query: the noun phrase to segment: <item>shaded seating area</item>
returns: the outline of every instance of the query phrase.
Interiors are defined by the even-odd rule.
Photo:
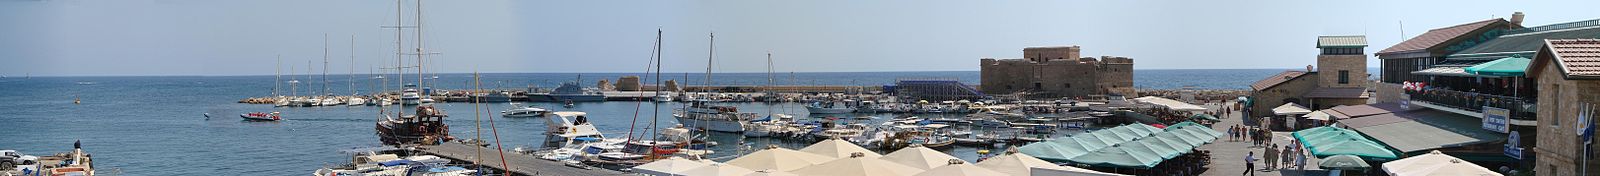
[[[1378,142],[1366,137],[1357,131],[1330,126],[1319,127],[1302,130],[1290,133],[1296,140],[1301,141],[1301,145],[1315,157],[1320,158],[1325,158],[1338,155],[1351,155],[1356,156],[1368,161],[1388,161],[1398,159],[1399,153]]]
[[[1500,176],[1503,175],[1487,168],[1468,162],[1456,157],[1445,154],[1436,150],[1428,153],[1388,162],[1382,164],[1382,170],[1389,175],[1396,176],[1418,176],[1441,175],[1464,175],[1487,176]]]
[[[1200,146],[1211,142],[1224,134],[1194,122],[1181,122],[1163,129],[1144,124],[1131,124],[1070,136],[1059,137],[1051,140],[1026,145],[1018,148],[1019,152],[1047,161],[1085,166],[1095,170],[1122,174],[1143,175],[1195,175],[1205,170],[1205,166],[1209,164],[1210,158],[1209,152],[1195,149]]]
[[[770,146],[766,149],[730,160],[726,164],[703,159],[688,159],[677,157],[655,161],[631,168],[639,175],[671,176],[688,175],[725,175],[734,176],[757,175],[817,175],[840,176],[906,176],[919,175],[930,176],[953,175],[1003,175],[1022,176],[1043,174],[1050,175],[1116,176],[1123,175],[1058,165],[1018,152],[1016,148],[1009,149],[1006,153],[988,158],[974,164],[969,164],[945,153],[919,146],[907,147],[885,155],[879,154],[840,139],[828,139],[798,150],[794,150]],[[1115,133],[1134,133],[1141,130],[1147,134],[1152,130],[1146,129],[1130,128]],[[843,153],[844,157],[833,157]]]

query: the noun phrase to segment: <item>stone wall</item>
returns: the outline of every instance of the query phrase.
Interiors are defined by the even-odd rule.
[[[1399,84],[1377,82],[1379,83],[1370,83],[1375,84],[1374,86],[1376,93],[1376,99],[1378,103],[1394,103],[1399,102],[1403,100],[1410,99],[1405,97],[1406,95],[1404,91]]]
[[[1320,84],[1324,87],[1363,87],[1367,80],[1366,55],[1319,55],[1317,58],[1317,66],[1316,70],[1321,73],[1320,80]],[[1347,84],[1338,84],[1339,75],[1339,71],[1348,71],[1348,80]]]
[[[1286,103],[1286,99],[1298,100],[1296,103],[1304,106],[1307,100],[1299,97],[1317,88],[1318,81],[1317,76],[1321,73],[1312,72],[1263,90],[1257,91],[1252,91],[1250,96],[1254,102],[1251,107],[1252,112],[1248,114],[1252,117],[1265,117],[1274,115],[1271,109],[1282,105]]]
[[[1041,62],[1055,60],[1074,60],[1079,58],[1081,48],[1078,46],[1055,46],[1053,47],[1028,47],[1023,49],[1023,58],[1027,58],[1028,61]]]
[[[1022,92],[1029,92],[1029,97],[1038,98],[1062,98],[1083,97],[1091,95],[1102,95],[1114,93],[1125,95],[1135,95],[1132,78],[1133,59],[1122,57],[1103,56],[1105,61],[1100,61],[1092,58],[1086,59],[1053,59],[1043,62],[1037,62],[1027,59],[999,59],[985,58],[980,61],[981,77],[980,91],[990,94],[1006,94]],[[1070,51],[1065,53],[1076,54],[1076,47],[1072,47]],[[1033,51],[1039,54],[1049,56],[1049,52]]]
[[[1578,139],[1577,124],[1577,114],[1581,105],[1588,104],[1600,106],[1600,80],[1568,80],[1563,78],[1562,73],[1555,65],[1545,65],[1537,78],[1539,91],[1537,104],[1538,110],[1537,146],[1533,149],[1537,156],[1539,162],[1535,167],[1536,175],[1545,176],[1556,176],[1577,175],[1578,159],[1581,158],[1579,146],[1582,142]],[[1600,168],[1595,166],[1599,161],[1591,161],[1591,168]],[[1548,62],[1535,64],[1553,64]]]

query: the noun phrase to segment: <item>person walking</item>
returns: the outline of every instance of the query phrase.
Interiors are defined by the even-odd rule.
[[[1280,161],[1281,166],[1279,167],[1286,169],[1291,167],[1289,166],[1292,166],[1294,159],[1292,147],[1288,146],[1284,146],[1282,149],[1281,156],[1281,163]]]
[[[1264,149],[1265,167],[1263,167],[1269,171],[1273,170],[1276,168],[1279,155],[1278,152],[1279,152],[1276,145],[1272,145]]]
[[[1254,169],[1256,157],[1255,159],[1253,152],[1249,152],[1245,158],[1246,168],[1246,170],[1240,175],[1245,175],[1247,174],[1251,176],[1254,176]]]
[[[1296,155],[1296,160],[1295,165],[1299,171],[1304,171],[1307,159],[1305,153],[1296,151],[1295,157]]]

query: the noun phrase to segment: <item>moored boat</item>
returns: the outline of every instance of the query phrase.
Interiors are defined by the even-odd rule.
[[[243,114],[239,115],[245,120],[254,121],[277,121],[281,120],[280,113],[278,112],[273,112],[269,113],[263,112],[254,112],[250,113]]]

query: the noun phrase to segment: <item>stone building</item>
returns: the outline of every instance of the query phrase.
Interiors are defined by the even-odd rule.
[[[1133,59],[1113,56],[1089,57],[1080,57],[1080,46],[1054,46],[1052,47],[1029,47],[1023,49],[1024,58],[1016,59],[1001,59],[985,58],[981,60],[981,80],[980,87],[983,92],[989,94],[1003,94],[1024,93],[1031,98],[1070,98],[1114,95],[1135,96],[1133,84]]]
[[[1536,143],[1535,151],[1538,163],[1534,169],[1537,175],[1563,176],[1570,175],[1583,175],[1580,171],[1579,163],[1584,163],[1582,151],[1583,140],[1579,129],[1585,125],[1593,124],[1600,111],[1600,39],[1546,39],[1543,47],[1538,50],[1528,69],[1528,77],[1536,79],[1539,89],[1537,101],[1539,118]],[[1589,168],[1594,168],[1587,175],[1600,174],[1600,161],[1590,157]],[[1590,122],[1580,122],[1580,116],[1587,115]],[[1590,150],[1595,150],[1591,144]]]
[[[1367,44],[1364,36],[1319,36],[1316,47],[1321,51],[1317,58],[1317,67],[1309,66],[1304,70],[1291,70],[1263,79],[1252,84],[1248,109],[1250,117],[1264,117],[1275,116],[1271,109],[1288,103],[1292,103],[1314,109],[1324,109],[1341,105],[1355,105],[1366,104],[1367,100],[1365,85],[1367,76],[1366,69],[1366,57],[1363,51]],[[1283,124],[1284,119],[1274,119],[1274,124]],[[1280,130],[1289,126],[1274,126]]]

